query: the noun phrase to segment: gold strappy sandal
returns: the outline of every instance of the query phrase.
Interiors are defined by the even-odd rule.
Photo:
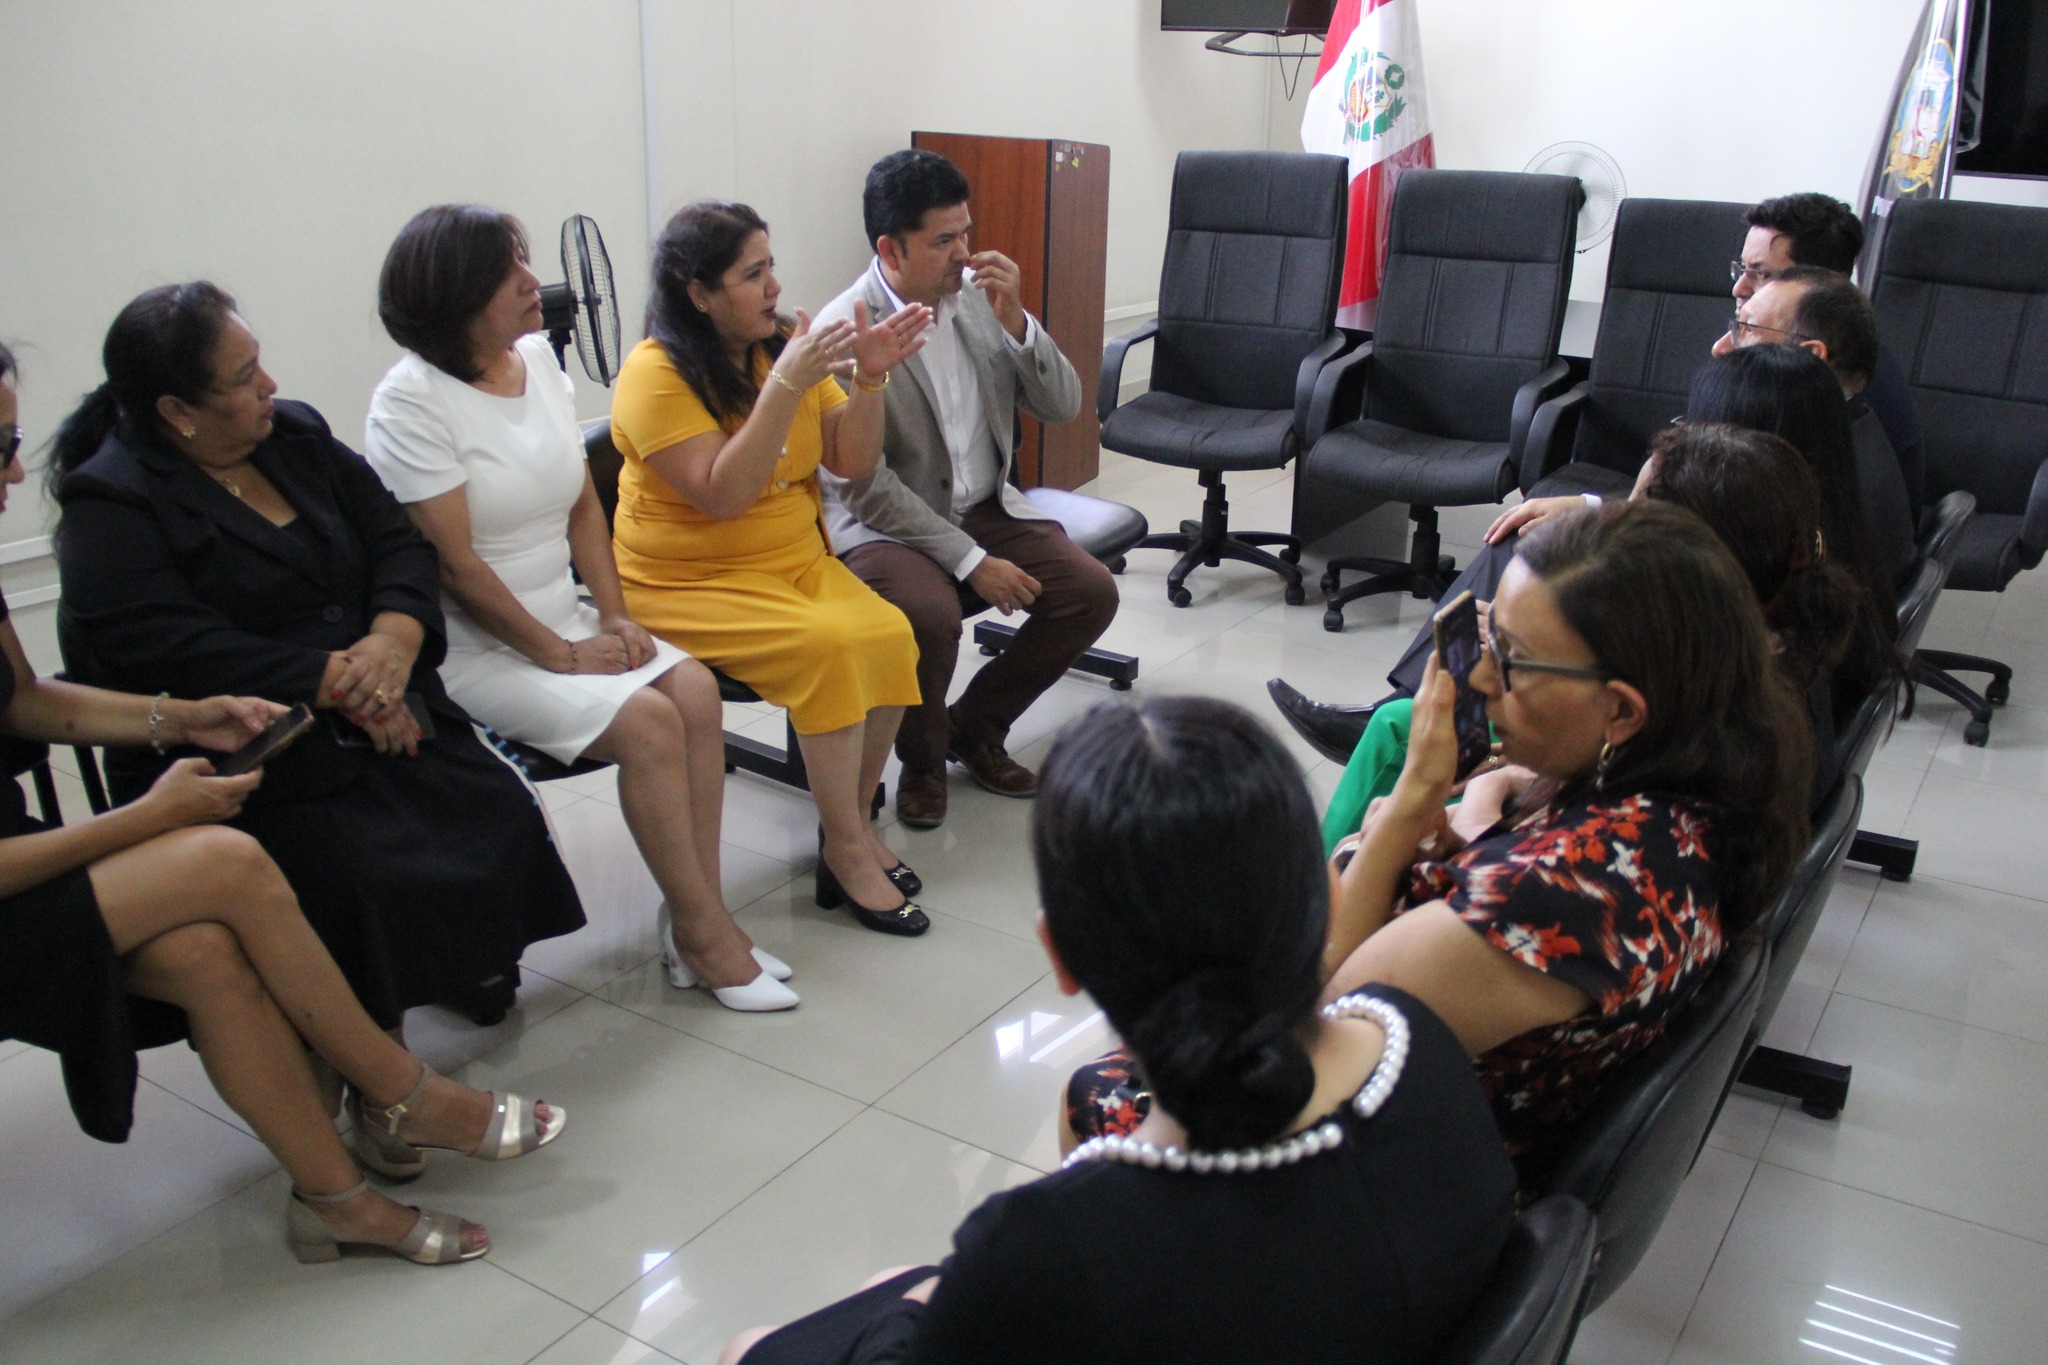
[[[327,1263],[340,1260],[344,1246],[391,1253],[420,1265],[450,1264],[482,1258],[489,1250],[488,1238],[465,1250],[466,1231],[477,1226],[450,1213],[413,1209],[419,1216],[408,1234],[394,1245],[341,1239],[312,1206],[341,1204],[369,1190],[367,1179],[348,1189],[332,1195],[313,1195],[295,1189],[287,1208],[287,1240],[296,1258],[304,1264]]]
[[[420,1081],[403,1100],[385,1109],[369,1105],[358,1091],[351,1094],[350,1106],[356,1134],[355,1153],[364,1165],[391,1180],[404,1181],[417,1177],[425,1168],[425,1151],[456,1151],[460,1149],[411,1143],[398,1134],[402,1119],[421,1098],[435,1073],[423,1063]],[[514,1094],[493,1093],[494,1113],[477,1148],[461,1154],[484,1160],[501,1161],[519,1157],[548,1144],[560,1134],[566,1122],[566,1110],[550,1103],[550,1113],[545,1125],[535,1117],[536,1103]]]

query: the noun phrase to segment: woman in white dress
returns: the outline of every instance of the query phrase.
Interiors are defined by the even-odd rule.
[[[705,985],[729,1009],[763,1011],[795,1007],[786,965],[751,944],[722,900],[719,859],[724,771],[721,703],[710,670],[631,621],[624,606],[605,520],[584,457],[570,383],[542,338],[539,287],[518,220],[478,205],[427,208],[406,225],[388,252],[380,278],[379,313],[392,338],[408,350],[382,380],[371,402],[365,448],[369,461],[440,554],[449,648],[440,673],[451,696],[481,722],[564,763],[587,757],[615,763],[626,822],[664,897],[663,956],[673,985]],[[572,564],[591,600],[577,592]]]

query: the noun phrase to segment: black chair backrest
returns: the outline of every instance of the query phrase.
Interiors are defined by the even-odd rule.
[[[1655,432],[1683,412],[1692,375],[1708,359],[1714,341],[1727,330],[1734,309],[1728,263],[1739,256],[1747,230],[1745,205],[1735,203],[1631,198],[1621,203],[1612,240],[1602,312],[1589,374],[1590,394],[1580,419],[1571,458],[1634,475]]]
[[[1926,499],[1964,488],[1976,494],[1979,512],[2012,515],[2024,513],[2036,470],[2048,454],[2048,209],[1948,200],[1917,200],[1899,204],[1891,216],[1872,294],[1884,343],[1904,365],[1925,428]]]
[[[1769,954],[1765,983],[1752,1031],[1753,1037],[1761,1037],[1782,999],[1822,913],[1840,869],[1855,838],[1862,805],[1863,785],[1858,772],[1844,772],[1815,820],[1812,839],[1781,892],[1758,925]],[[1882,695],[1871,699],[1883,703]]]
[[[1278,411],[1295,407],[1297,375],[1304,357],[1332,333],[1343,267],[1349,168],[1344,158],[1302,152],[1182,152],[1176,162],[1150,386],[1154,390],[1225,407]]]
[[[1401,176],[1391,209],[1388,249],[1366,389],[1365,416],[1405,429],[1461,440],[1508,441],[1516,391],[1555,362],[1571,280],[1583,188],[1575,177],[1499,172],[1415,170]]]
[[[611,437],[611,424],[608,417],[583,424],[582,431],[587,462],[608,526],[614,523],[618,498],[618,484],[623,465],[623,456],[617,449]]]
[[[1598,1258],[1587,1302],[1589,1311],[1623,1283],[1645,1252],[1690,1168],[1741,1057],[1764,984],[1764,950],[1757,936],[1746,935],[1729,946],[1723,959],[1664,1036],[1609,1080],[1560,1155],[1543,1192],[1570,1194],[1586,1204],[1598,1221]]]
[[[1596,1243],[1595,1219],[1582,1203],[1568,1196],[1552,1195],[1536,1201],[1518,1217],[1487,1287],[1450,1339],[1432,1357],[1432,1365],[1559,1365],[1572,1342]]]

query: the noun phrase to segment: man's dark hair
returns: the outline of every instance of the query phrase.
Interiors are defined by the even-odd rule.
[[[388,250],[380,275],[378,304],[380,318],[392,339],[459,380],[474,381],[482,375],[470,345],[469,328],[518,265],[528,259],[528,245],[522,225],[509,214],[475,204],[452,204],[423,209],[406,224]]]
[[[1865,294],[1843,274],[1818,266],[1799,265],[1781,274],[1773,283],[1796,285],[1801,290],[1792,325],[1796,332],[1826,345],[1829,365],[1848,389],[1860,391],[1870,380],[1878,360],[1880,344],[1876,315]]]
[[[1849,205],[1819,192],[1804,192],[1768,199],[1750,208],[1744,220],[1751,227],[1765,227],[1788,238],[1788,252],[1795,264],[1816,266],[1844,274],[1851,272],[1864,243],[1864,229]]]
[[[872,167],[866,179],[863,196],[864,226],[870,251],[882,236],[899,237],[919,229],[929,211],[965,203],[970,198],[970,187],[963,173],[947,158],[929,151],[912,148],[887,155]]]

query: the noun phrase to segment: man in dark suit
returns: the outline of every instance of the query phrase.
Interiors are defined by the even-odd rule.
[[[897,785],[898,817],[911,828],[934,828],[946,815],[949,758],[986,790],[1019,799],[1036,794],[1037,776],[1006,753],[1010,725],[1107,629],[1119,602],[1113,576],[1009,483],[1019,410],[1047,423],[1071,420],[1082,407],[1081,381],[1050,335],[1022,308],[1018,267],[998,251],[972,252],[968,181],[951,161],[916,149],[885,156],[868,174],[863,201],[865,230],[876,256],[859,280],[818,314],[818,325],[853,315],[856,303],[878,318],[912,302],[931,305],[935,317],[922,351],[905,361],[885,397],[884,459],[871,476],[851,483],[822,474],[830,539],[843,563],[907,615],[918,643],[921,704],[905,714],[895,747],[904,767]],[[946,705],[966,611],[986,606],[1030,616],[1007,648],[980,670],[953,706]]]

